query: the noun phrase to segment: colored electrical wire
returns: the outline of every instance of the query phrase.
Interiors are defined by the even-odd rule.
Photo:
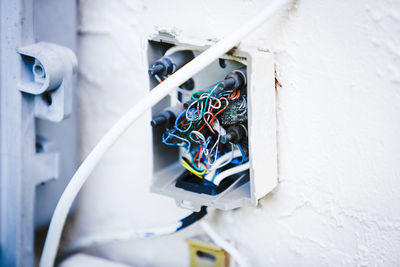
[[[219,146],[222,128],[216,117],[228,108],[230,101],[237,100],[240,96],[240,90],[232,91],[226,96],[219,97],[213,92],[218,88],[221,83],[216,83],[210,87],[210,90],[206,90],[194,92],[191,96],[192,102],[188,104],[187,109],[183,110],[177,117],[175,121],[174,129],[166,131],[163,136],[163,143],[171,146],[175,145],[185,148],[186,152],[190,155],[191,161],[182,160],[182,166],[198,177],[202,179],[206,173],[207,180],[212,181],[215,176],[219,173],[218,169],[223,167],[230,163],[235,164],[242,164],[247,160],[245,153],[239,143],[235,152],[233,145],[231,151],[226,151],[226,148]],[[214,136],[210,136],[206,139],[205,135],[203,134],[205,126]],[[240,104],[240,108],[244,107],[248,103],[243,103],[246,99],[242,94],[242,101]],[[212,148],[208,147],[212,141]],[[221,95],[227,95],[224,91]],[[241,160],[235,159],[241,156]]]
[[[188,127],[187,128],[183,130],[178,127],[178,123],[182,116],[186,114],[188,112],[185,110],[179,114],[175,121],[175,129],[178,130],[178,131],[183,133],[188,131],[190,128],[192,124],[192,122],[190,122]]]
[[[201,172],[200,172],[196,170],[183,158],[182,159],[182,166],[189,171],[198,177],[202,179],[204,174],[206,173],[206,170],[204,170]]]

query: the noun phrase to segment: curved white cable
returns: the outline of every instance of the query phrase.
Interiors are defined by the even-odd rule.
[[[239,266],[240,267],[248,267],[250,266],[248,262],[247,261],[236,248],[221,237],[213,230],[209,224],[209,223],[204,220],[200,222],[200,224],[203,229],[212,240],[219,246],[229,253],[230,255]]]
[[[221,167],[222,167],[223,163],[229,160],[242,156],[242,154],[240,150],[236,149],[231,152],[229,152],[225,154],[216,160],[212,166],[211,165],[210,170],[215,170]]]
[[[68,212],[75,198],[83,185],[95,167],[99,162],[103,156],[110,148],[133,123],[145,112],[171,92],[173,90],[203,69],[240,42],[246,36],[274,14],[280,8],[290,0],[281,0],[279,1],[274,1],[258,14],[250,19],[235,31],[202,53],[184,66],[156,87],[124,115],[105,135],[94,148],[80,166],[70,181],[62,195],[56,207],[52,217],[39,265],[41,267],[49,267],[53,266],[62,232]]]
[[[224,179],[230,176],[235,174],[246,170],[249,169],[250,164],[248,162],[232,168],[231,168],[222,172],[216,176],[214,178],[213,183],[218,186],[221,182]]]

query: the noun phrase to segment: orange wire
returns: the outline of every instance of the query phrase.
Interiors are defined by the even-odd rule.
[[[200,128],[198,131],[200,132],[204,127],[206,124],[205,122]],[[210,114],[213,110],[213,107],[211,107]],[[204,117],[204,116],[203,115],[203,117]]]
[[[214,116],[216,116],[210,112],[205,112],[203,116],[203,118],[205,122],[205,123],[213,134],[215,134],[214,130],[213,130],[211,125],[214,120]],[[209,124],[208,120],[205,119],[205,115],[210,115],[211,117],[211,124]]]
[[[238,99],[240,96],[240,90],[236,91],[238,92],[236,98],[234,99]]]
[[[236,95],[237,91],[235,91],[231,92],[228,96],[228,98],[232,100]]]
[[[187,121],[187,119],[186,119],[181,122],[182,124],[182,126],[185,126],[183,127],[190,125],[190,122],[186,123],[184,123],[182,122]]]
[[[220,100],[222,99],[226,101],[227,105],[226,103],[226,106],[215,114],[214,114],[213,118],[211,122],[211,124],[213,123],[216,116],[226,109],[229,105],[229,100],[224,97],[221,97]]]

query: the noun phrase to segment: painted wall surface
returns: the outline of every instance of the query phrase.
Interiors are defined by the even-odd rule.
[[[387,0],[345,1],[321,1],[299,0],[290,10],[286,9],[244,41],[259,47],[269,49],[275,53],[277,77],[284,87],[277,89],[279,184],[275,191],[261,201],[259,208],[243,208],[229,212],[212,211],[209,218],[223,236],[234,241],[242,253],[248,256],[253,266],[399,266],[400,260],[400,2]],[[197,40],[201,43],[209,39],[218,39],[226,35],[270,2],[258,0],[185,1],[181,0],[133,1],[80,0],[80,37],[79,42],[81,154],[83,159],[112,124],[148,92],[146,52],[147,38],[161,28],[173,32],[180,38]],[[149,192],[151,176],[151,143],[150,114],[145,114],[107,155],[88,181],[79,199],[78,213],[69,232],[69,238],[121,229],[138,228],[172,222],[186,215],[188,211],[177,208],[173,200]],[[91,253],[137,266],[188,266],[188,250],[183,238],[202,232],[198,225],[173,236],[152,240],[139,240],[91,249]]]

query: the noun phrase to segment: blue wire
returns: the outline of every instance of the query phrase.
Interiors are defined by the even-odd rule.
[[[237,144],[237,146],[238,146],[240,151],[242,155],[242,159],[239,164],[241,164],[245,162],[246,160],[247,162],[247,159],[245,155],[245,153],[242,148],[240,144]]]
[[[205,141],[203,145],[205,147],[202,149],[207,150],[208,145],[209,145],[212,138],[210,137],[212,136],[209,136],[206,141]]]
[[[200,114],[201,115],[200,113],[197,117],[193,116],[189,118],[188,119],[187,117],[188,121],[192,122],[195,121],[199,121],[201,118]],[[191,114],[197,113],[192,111],[196,111],[198,110],[193,108],[187,111],[191,111],[193,113]],[[200,103],[201,105],[203,104],[201,103]]]
[[[179,121],[186,112],[191,112],[187,115],[191,115],[198,110],[193,108],[189,110],[186,109],[179,114],[175,121],[175,129],[165,132],[162,136],[162,142],[166,145],[170,146],[174,146],[185,147],[189,153],[191,158],[192,163],[192,167],[198,171],[205,171],[197,167],[194,161],[194,157],[192,152],[196,152],[191,148],[191,142],[187,139],[174,134],[176,130],[181,133],[187,132],[191,127],[193,121],[197,121],[201,120],[205,112],[204,108],[206,108],[210,98],[215,99],[212,95],[215,89],[217,89],[220,84],[218,81],[210,91],[205,101],[199,101],[201,108],[200,106],[201,113],[196,117],[186,118],[190,123],[188,127],[182,130],[178,126]],[[205,140],[200,140],[198,144],[202,145],[204,150],[206,150],[211,141],[211,136]],[[174,143],[168,142],[171,138],[175,138],[182,141],[181,143]],[[201,161],[204,156],[202,152],[202,155],[199,155]],[[242,163],[243,161],[244,153],[241,149],[242,155]],[[213,151],[214,156],[217,151]],[[217,175],[219,172],[217,169]]]
[[[214,182],[215,177],[220,173],[220,171],[218,168],[215,172],[215,174],[211,180],[211,182]]]
[[[192,122],[190,122],[190,124],[185,130],[181,130],[178,126],[178,123],[180,119],[186,112],[186,110],[185,110],[179,114],[175,121],[175,129],[182,133],[186,132],[191,128],[192,124]]]
[[[242,156],[240,161],[238,158],[233,159],[230,163],[233,164],[238,165],[248,161],[248,158],[246,158],[245,153],[240,144],[238,144],[238,146]],[[230,153],[229,151],[228,153]]]
[[[238,165],[248,161],[248,160],[245,155],[244,151],[241,146],[240,144],[237,144],[242,155],[242,158],[240,162],[237,158],[236,158],[231,161],[230,163]],[[214,182],[215,177],[220,173],[220,169],[217,169],[215,173],[215,174],[211,180],[211,182]],[[230,153],[229,151],[228,153]]]
[[[170,146],[174,146],[185,147],[188,151],[190,148],[190,142],[186,139],[178,136],[174,134],[172,134],[176,131],[175,130],[168,132],[164,132],[164,134],[162,136],[162,142],[166,145]],[[166,141],[173,137],[174,137],[184,142],[185,143],[170,143]],[[165,135],[168,135],[166,138]]]

